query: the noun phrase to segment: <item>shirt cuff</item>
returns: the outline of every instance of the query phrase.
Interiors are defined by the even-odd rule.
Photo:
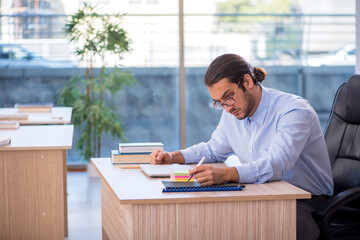
[[[254,183],[255,181],[254,173],[252,172],[252,168],[250,164],[243,164],[245,165],[241,165],[235,166],[235,167],[238,172],[239,178],[239,183]]]
[[[185,164],[188,164],[197,163],[201,157],[197,156],[196,157],[196,153],[193,153],[195,152],[188,148],[186,149],[180,150],[180,151],[182,154],[184,158],[185,162]]]

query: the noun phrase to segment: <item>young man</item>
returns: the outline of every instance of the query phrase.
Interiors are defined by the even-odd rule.
[[[327,197],[333,193],[333,184],[330,164],[325,142],[316,113],[306,100],[300,97],[264,87],[259,84],[266,78],[266,72],[261,68],[253,67],[243,58],[234,54],[225,54],[215,59],[210,65],[205,75],[204,81],[214,102],[214,107],[223,111],[220,121],[210,140],[179,151],[172,152],[160,151],[154,151],[150,154],[151,164],[196,163],[204,156],[207,162],[223,162],[231,155],[236,154],[241,164],[235,167],[217,168],[210,165],[203,165],[190,170],[190,174],[194,174],[195,180],[203,185],[219,184],[223,182],[258,183],[280,180],[288,182],[311,193],[314,197],[309,200],[298,200],[297,205],[297,239],[316,239],[320,233],[316,223],[312,217],[312,213]]]

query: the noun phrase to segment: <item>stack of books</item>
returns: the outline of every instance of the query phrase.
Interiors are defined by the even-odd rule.
[[[20,125],[18,121],[0,121],[0,129],[15,129],[19,128]]]
[[[158,142],[144,142],[142,143],[119,143],[119,150],[111,150],[111,157],[113,164],[119,164],[121,168],[140,168],[140,164],[150,164],[150,157],[149,155],[154,149],[163,150],[163,144]]]
[[[15,104],[14,108],[18,108],[18,111],[21,112],[41,113],[51,112],[52,111],[53,103],[21,103],[23,104],[17,103],[19,104]]]

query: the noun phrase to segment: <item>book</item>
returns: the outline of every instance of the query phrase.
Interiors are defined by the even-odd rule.
[[[13,107],[18,108],[19,113],[20,112],[31,112],[36,113],[36,112],[40,113],[47,112],[51,112],[53,105],[53,103],[18,103]]]
[[[111,150],[111,159],[114,165],[115,164],[142,164],[146,163],[150,164],[150,157],[148,153],[122,153],[118,150]]]
[[[15,113],[13,114],[0,114],[0,121],[6,120],[5,121],[22,120],[27,120],[28,118],[28,114],[20,113]]]
[[[11,138],[1,137],[0,138],[0,146],[4,146],[10,144],[11,142]]]
[[[163,150],[163,144],[159,142],[141,142],[139,143],[119,143],[119,151],[122,153],[151,153],[154,149]]]
[[[182,182],[166,181],[162,181],[164,187],[162,191],[163,192],[190,192],[211,191],[241,191],[245,186],[238,183],[225,183],[217,185],[203,186],[199,185],[201,184],[197,182]]]
[[[0,121],[0,129],[15,129],[19,128],[20,125],[18,121]]]
[[[186,165],[180,164],[182,165],[177,164],[165,165],[151,165],[149,164],[145,165],[141,164],[140,167],[144,173],[148,175],[150,177],[169,177],[171,176],[171,172],[175,170],[187,170],[187,171],[192,168],[190,165]]]

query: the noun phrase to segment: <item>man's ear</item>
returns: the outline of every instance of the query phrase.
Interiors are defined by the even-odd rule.
[[[254,85],[254,83],[250,75],[249,74],[245,74],[244,77],[243,82],[243,86],[247,89],[252,89]]]

